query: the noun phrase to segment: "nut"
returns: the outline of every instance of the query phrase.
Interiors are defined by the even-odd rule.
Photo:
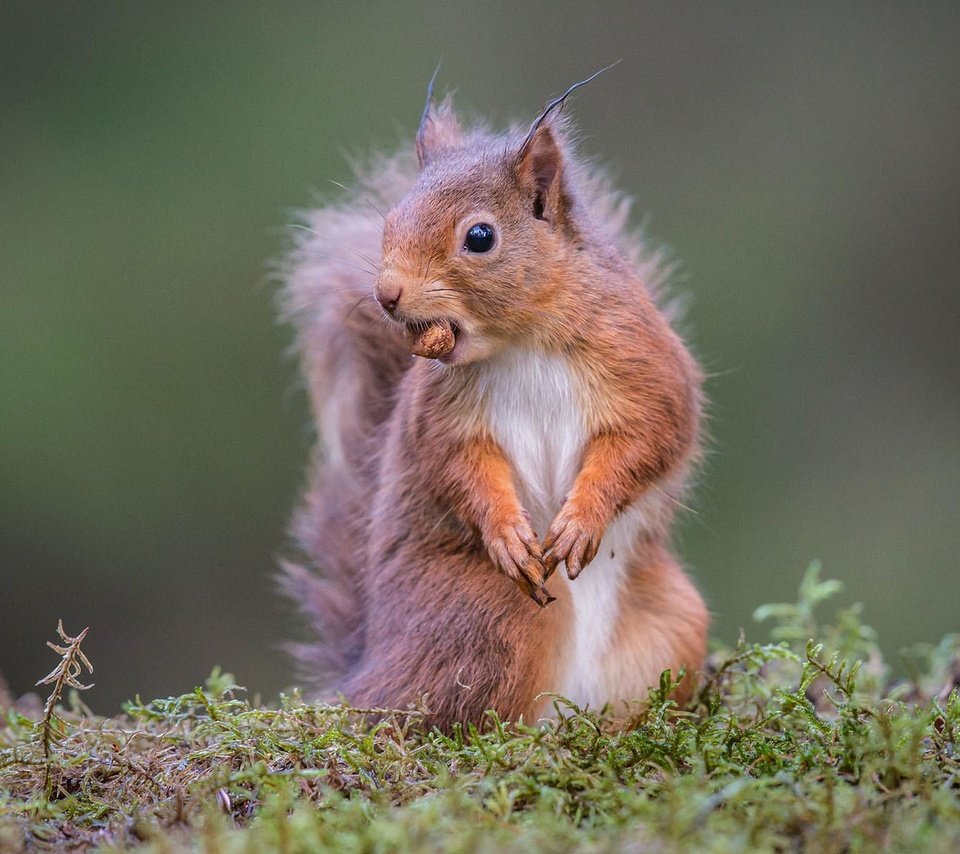
[[[450,321],[438,321],[430,324],[423,330],[410,333],[410,347],[413,354],[421,357],[435,359],[449,354],[454,348],[456,342]]]

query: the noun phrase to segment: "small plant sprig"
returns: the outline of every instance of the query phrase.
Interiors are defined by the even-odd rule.
[[[47,699],[43,716],[38,729],[42,744],[45,764],[44,787],[49,796],[50,772],[50,745],[59,737],[55,725],[64,723],[55,715],[55,707],[61,698],[64,687],[70,687],[79,690],[88,690],[94,684],[84,685],[78,680],[85,667],[91,675],[94,667],[80,647],[90,628],[84,628],[75,638],[66,634],[61,620],[58,620],[57,632],[63,642],[63,647],[48,640],[47,645],[62,658],[48,675],[37,681],[36,686],[53,684],[53,689]]]

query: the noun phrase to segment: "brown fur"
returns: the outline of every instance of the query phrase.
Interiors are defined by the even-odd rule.
[[[310,228],[293,254],[285,290],[288,315],[294,319],[323,450],[315,455],[305,501],[293,528],[308,565],[288,564],[285,584],[317,624],[322,641],[298,650],[309,674],[358,705],[401,706],[424,699],[436,724],[480,720],[489,707],[504,717],[535,717],[544,705],[539,693],[558,690],[565,650],[572,642],[574,582],[550,575],[562,561],[571,580],[588,571],[609,525],[644,496],[663,492],[633,543],[627,576],[618,595],[613,641],[602,655],[602,680],[611,701],[627,700],[616,692],[654,683],[663,668],[697,670],[704,656],[707,614],[699,595],[665,546],[674,506],[698,454],[701,372],[655,300],[660,267],[622,232],[627,207],[604,181],[578,164],[557,113],[542,115],[528,134],[463,131],[447,103],[426,109],[417,142],[417,161],[408,153],[375,165],[351,201],[307,214]],[[560,357],[573,376],[587,437],[573,487],[540,540],[522,503],[515,473],[489,422],[490,359],[518,343],[528,351]],[[454,322],[458,346],[441,362],[412,358],[404,344],[404,324]],[[465,230],[478,221],[493,224],[499,237],[492,251],[477,255],[462,250]],[[398,301],[389,321],[372,298],[386,294]]]

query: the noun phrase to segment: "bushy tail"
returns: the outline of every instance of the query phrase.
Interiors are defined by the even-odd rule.
[[[359,591],[366,514],[372,499],[377,431],[391,411],[394,390],[412,358],[399,335],[384,322],[373,297],[373,282],[379,261],[383,214],[413,185],[414,167],[412,156],[408,152],[378,163],[359,179],[359,188],[343,202],[308,212],[284,271],[283,314],[296,328],[296,345],[319,435],[311,462],[305,496],[291,529],[301,555],[283,563],[282,586],[306,614],[318,639],[293,646],[306,680],[321,685],[343,673],[361,654],[364,641],[363,611]]]

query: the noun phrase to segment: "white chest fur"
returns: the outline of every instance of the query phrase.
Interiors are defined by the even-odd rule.
[[[565,359],[515,349],[488,363],[485,393],[492,432],[513,466],[519,498],[531,516],[534,529],[542,538],[578,474],[587,437],[582,400],[574,373]],[[628,510],[609,526],[595,561],[572,584],[560,570],[550,584],[569,583],[574,615],[571,649],[560,651],[565,668],[554,690],[579,703],[597,707],[609,700],[623,699],[608,694],[615,688],[605,676],[601,662],[606,659],[617,622],[619,595],[637,529],[643,518]]]
[[[512,350],[490,363],[486,380],[490,422],[496,439],[512,464],[521,501],[531,515],[535,529],[542,536],[572,486],[579,469],[586,437],[583,415],[571,369],[564,358],[516,350]]]

